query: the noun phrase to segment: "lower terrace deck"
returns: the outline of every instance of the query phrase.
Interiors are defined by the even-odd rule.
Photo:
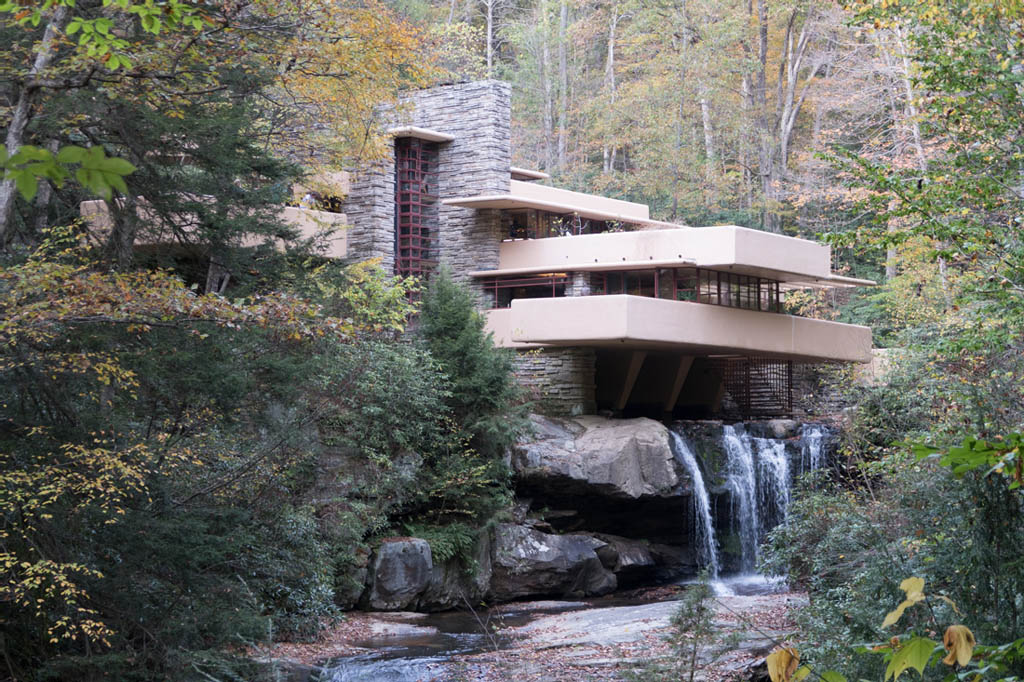
[[[557,346],[672,351],[698,356],[727,354],[765,357],[802,362],[869,362],[871,358],[871,330],[867,327],[745,309],[631,295],[604,295],[555,298],[520,299],[512,301],[510,308],[487,311],[488,328],[499,346],[518,348]]]

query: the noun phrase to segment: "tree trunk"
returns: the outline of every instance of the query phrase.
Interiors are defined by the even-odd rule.
[[[768,40],[768,16],[766,0],[757,0],[758,24],[758,65],[754,94],[759,131],[759,141],[758,172],[761,180],[762,200],[762,229],[776,233],[781,231],[780,217],[775,210],[777,199],[777,179],[774,155],[774,129],[768,109],[766,83]]]
[[[568,16],[568,9],[567,0],[561,0],[560,5],[559,31],[558,35],[559,87],[558,128],[557,151],[557,166],[560,170],[565,168],[567,164],[567,124],[568,90],[567,51],[566,47]]]
[[[46,229],[50,227],[49,220],[49,207],[53,192],[53,185],[47,180],[40,179],[35,202],[36,215],[35,218],[35,234],[42,234]],[[59,148],[58,140],[52,139],[47,142],[46,147],[52,154],[56,154]]]
[[[489,79],[492,75],[493,60],[494,6],[496,0],[484,0],[486,11],[486,64],[487,76]]]
[[[806,80],[798,96],[797,93],[797,84],[810,42],[810,36],[805,22],[801,29],[794,48],[792,33],[792,24],[787,30],[785,69],[786,76],[784,90],[780,89],[782,95],[779,122],[779,153],[778,162],[783,174],[787,172],[789,148],[793,130],[798,116],[805,101],[811,85],[820,67],[819,63],[812,64]]]
[[[542,42],[539,68],[543,98],[542,124],[543,128],[543,170],[549,170],[553,164],[553,151],[552,146],[554,139],[554,126],[552,86],[549,70],[550,54],[549,35],[547,17],[547,0],[542,0],[539,7],[541,15],[541,38]]]
[[[749,210],[753,204],[753,196],[751,166],[751,162],[746,141],[742,136],[739,140],[740,147],[738,153],[742,170],[742,207]],[[750,80],[748,74],[743,74],[741,81],[741,108],[744,124],[749,123],[751,96]]]
[[[70,9],[65,5],[59,5],[55,9],[45,30],[32,66],[27,74],[12,111],[6,134],[5,145],[8,155],[13,155],[24,143],[25,131],[31,117],[31,109],[40,88],[37,79],[48,69],[56,55],[56,40],[70,18]],[[7,235],[15,201],[16,189],[12,180],[0,181],[0,250],[6,249]]]
[[[135,196],[130,195],[119,199],[115,199],[108,202],[108,208],[111,218],[111,232],[108,238],[106,246],[108,257],[116,269],[123,272],[129,270],[132,266],[134,253],[133,249],[139,222],[139,206]]]
[[[897,38],[900,55],[903,64],[902,79],[906,93],[907,100],[906,105],[917,165],[923,176],[928,171],[928,165],[924,150],[918,117],[919,113],[916,104],[912,81],[909,76],[910,70],[910,61],[903,40],[902,30],[898,25],[894,31]],[[937,260],[941,285],[946,311],[952,310],[953,306],[952,292],[949,280],[946,260],[940,255]],[[943,242],[943,246],[949,245]]]
[[[710,206],[716,202],[716,195],[717,157],[715,148],[711,117],[710,102],[707,97],[705,88],[701,85],[701,97],[699,101],[704,138],[705,156],[705,179],[707,186],[705,193],[705,205]]]
[[[617,22],[619,17],[612,6],[609,24],[609,33],[607,49],[605,75],[605,87],[609,94],[609,110],[614,113],[616,101],[615,56],[615,49]],[[606,144],[603,150],[603,169],[606,174],[614,171],[616,159],[616,149],[613,141],[612,145]]]

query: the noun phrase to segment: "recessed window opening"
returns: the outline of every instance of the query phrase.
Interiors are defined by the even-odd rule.
[[[610,271],[594,273],[594,285],[592,293],[605,295],[622,294],[678,300],[769,312],[782,312],[782,295],[780,289],[780,282],[753,276],[691,267],[687,268],[663,268],[635,271]]]
[[[563,297],[569,277],[567,273],[554,273],[535,276],[490,278],[483,281],[483,289],[489,296],[492,308],[508,308],[513,300],[521,299]]]
[[[506,240],[537,239],[609,232],[633,231],[636,227],[617,221],[608,221],[585,218],[572,213],[559,214],[541,210],[530,209],[508,210],[509,222],[509,229]]]

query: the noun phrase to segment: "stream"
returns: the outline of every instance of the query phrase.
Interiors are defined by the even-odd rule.
[[[367,653],[330,661],[325,664],[316,682],[353,682],[357,681],[406,682],[446,679],[446,665],[454,656],[492,651],[508,647],[513,643],[503,631],[526,625],[537,617],[587,609],[591,602],[575,601],[537,601],[523,604],[522,609],[497,608],[482,612],[454,611],[430,614],[379,614],[379,634],[354,643],[358,647],[368,649]]]
[[[731,528],[715,528],[712,502],[699,459],[683,435],[672,430],[673,452],[693,481],[694,522],[689,538],[717,598],[741,598],[782,593],[788,589],[781,579],[756,573],[759,546],[767,531],[784,520],[788,511],[793,476],[825,465],[824,432],[817,425],[805,425],[798,452],[790,459],[783,440],[750,436],[741,424],[724,426],[722,438],[727,457],[724,487],[729,491]],[[530,623],[561,614],[578,614],[568,618],[585,631],[591,622],[615,630],[619,617],[629,624],[630,606],[639,611],[651,606],[664,617],[674,608],[663,596],[637,599],[613,595],[581,601],[541,601],[506,604],[479,612],[457,611],[431,614],[385,613],[375,614],[372,636],[353,644],[367,653],[327,661],[313,680],[324,682],[376,681],[383,682],[413,682],[452,679],[458,671],[451,666],[454,657],[509,649],[518,646],[517,635],[530,630]],[[741,542],[739,573],[723,574],[718,537],[722,531],[731,531]],[[695,577],[678,580],[677,585],[693,584]],[[634,622],[619,629],[643,628]]]
[[[456,676],[451,666],[453,657],[506,649],[516,646],[518,640],[512,631],[547,616],[577,613],[582,621],[598,613],[622,607],[640,607],[664,603],[664,599],[646,599],[629,598],[613,595],[581,601],[545,601],[508,604],[477,613],[458,611],[432,614],[378,613],[379,633],[353,644],[366,649],[367,653],[326,661],[318,676],[311,678],[317,682],[413,682],[444,681]],[[784,591],[787,587],[781,580],[756,574],[738,574],[721,577],[710,582],[716,596],[737,597],[773,594]],[[683,585],[693,583],[691,579],[677,583]]]

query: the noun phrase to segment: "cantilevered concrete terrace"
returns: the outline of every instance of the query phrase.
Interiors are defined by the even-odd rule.
[[[544,285],[506,301],[501,308],[488,311],[488,325],[500,345],[519,348],[554,346],[684,353],[689,356],[742,355],[806,362],[836,361],[867,362],[872,358],[870,328],[781,314],[781,298],[787,288],[870,286],[873,282],[834,275],[830,270],[830,248],[813,242],[734,226],[664,229],[503,242],[497,270],[473,272],[497,293],[503,282],[545,281]],[[571,281],[576,283],[575,295],[564,294]]]
[[[624,295],[515,299],[510,308],[487,311],[488,329],[494,333],[496,344],[507,347],[576,346],[610,349],[675,351],[693,356],[728,355],[755,356],[802,362],[840,361],[847,362],[869,362],[871,358],[871,333],[869,328],[820,320],[689,302]]]

